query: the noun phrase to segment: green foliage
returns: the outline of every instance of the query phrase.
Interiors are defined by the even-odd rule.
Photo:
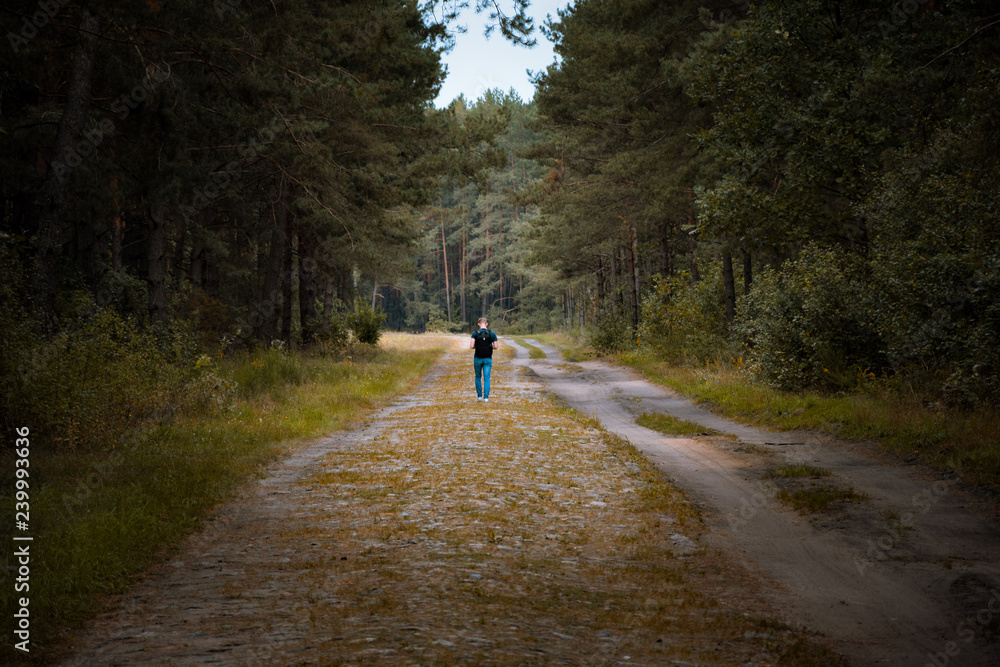
[[[808,387],[839,389],[853,388],[856,384],[858,367],[880,369],[886,364],[880,339],[869,324],[870,318],[862,307],[861,276],[857,267],[834,251],[811,247],[804,249],[797,259],[786,262],[780,271],[767,271],[759,275],[750,294],[741,300],[734,329],[745,349],[744,366],[753,376],[783,389],[800,389]]]
[[[832,485],[813,484],[808,488],[804,488],[789,490],[784,488],[778,492],[776,497],[796,510],[807,513],[820,513],[829,511],[834,504],[849,502],[854,503],[868,500],[868,495],[854,491],[852,488],[843,489]]]
[[[252,353],[245,353],[229,366],[229,375],[238,395],[245,398],[260,395],[276,395],[290,385],[298,385],[305,380],[305,370],[298,356],[279,348],[272,347],[266,350]]]
[[[429,332],[458,333],[468,330],[468,323],[462,322],[450,322],[443,318],[438,316],[438,312],[430,317],[424,329]]]
[[[638,418],[636,424],[657,431],[665,435],[713,435],[718,433],[714,430],[693,422],[677,418],[667,414],[653,413],[654,414],[645,413]]]
[[[173,363],[170,346],[109,308],[98,308],[92,315],[69,323],[51,339],[21,346],[15,367],[5,368],[4,384],[8,387],[8,419],[33,426],[57,447],[80,447],[103,448],[121,443],[133,429],[149,419],[165,419],[192,403],[213,400],[212,391],[224,392],[226,388],[211,373],[211,368],[204,365]]]
[[[640,344],[666,360],[699,363],[724,357],[728,348],[728,329],[722,297],[722,277],[720,265],[716,262],[706,266],[701,280],[693,282],[686,271],[666,279],[655,275],[643,299],[639,336]]]
[[[177,329],[181,322],[200,350],[213,349],[218,347],[225,337],[231,334],[232,324],[231,309],[219,299],[211,296],[203,289],[184,282],[172,293],[169,306],[173,328]]]
[[[352,311],[347,317],[347,323],[355,338],[359,342],[366,345],[377,345],[381,335],[382,325],[385,320],[386,315],[360,299],[356,299]]]
[[[869,200],[873,231],[872,282],[865,295],[875,328],[883,338],[889,360],[897,372],[916,383],[939,390],[948,401],[967,405],[1000,401],[1000,235],[996,223],[1000,192],[989,192],[973,179],[966,166],[925,165],[926,171],[915,176],[904,172],[888,176]]]
[[[588,341],[592,348],[601,354],[624,352],[635,348],[635,341],[632,329],[631,317],[623,300],[614,298],[606,302],[604,308],[599,314],[596,322],[587,332]]]
[[[321,354],[337,357],[344,353],[350,343],[350,329],[348,323],[348,317],[343,304],[339,299],[335,299],[330,312],[326,317],[319,313],[310,324],[310,330],[314,331],[314,342]]]

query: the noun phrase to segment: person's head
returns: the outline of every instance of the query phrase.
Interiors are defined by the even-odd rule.
[[[488,320],[484,317],[480,317],[478,320],[478,324],[480,328],[486,328],[488,324]]]

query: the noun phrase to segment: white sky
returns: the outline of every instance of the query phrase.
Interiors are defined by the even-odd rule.
[[[483,35],[489,12],[476,15],[470,7],[460,18],[460,23],[468,27],[467,33],[457,35],[454,49],[442,57],[448,74],[434,103],[436,107],[443,108],[461,93],[472,103],[488,90],[498,88],[505,92],[513,87],[525,102],[533,98],[534,89],[525,70],[542,71],[555,60],[552,45],[540,31],[548,13],[556,19],[556,9],[565,9],[569,0],[532,0],[528,11],[535,19],[535,30],[532,36],[538,41],[535,47],[514,46],[503,38],[498,29],[494,31],[488,41]],[[508,10],[512,3],[500,1],[500,6]]]

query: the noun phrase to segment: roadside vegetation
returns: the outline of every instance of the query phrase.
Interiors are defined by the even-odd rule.
[[[657,431],[665,435],[687,435],[691,436],[702,435],[714,435],[718,432],[695,423],[680,419],[664,414],[653,414],[645,413],[636,420],[638,425]]]
[[[873,441],[902,460],[923,462],[938,469],[956,472],[969,484],[1000,492],[1000,416],[992,405],[954,405],[941,401],[938,395],[918,385],[857,368],[853,386],[836,390],[812,388],[786,391],[756,377],[739,357],[727,356],[712,347],[712,359],[671,356],[648,345],[632,346],[625,352],[596,351],[586,331],[535,334],[534,338],[559,348],[567,359],[575,361],[598,358],[612,359],[636,370],[649,379],[690,397],[721,414],[749,424],[783,430],[815,430],[850,439]],[[693,330],[678,323],[678,334],[694,337]]]
[[[831,485],[813,484],[807,487],[790,490],[783,489],[778,491],[776,497],[796,510],[809,514],[828,512],[834,504],[839,503],[862,502],[868,498],[865,494],[861,494],[849,488],[845,489]]]
[[[917,391],[902,392],[885,382],[871,381],[851,392],[784,391],[752,379],[736,364],[713,363],[700,367],[684,366],[636,355],[619,355],[619,360],[644,374],[648,378],[709,405],[721,414],[752,424],[785,430],[812,429],[847,438],[874,441],[904,460],[918,460],[943,470],[955,471],[969,484],[1000,490],[1000,417],[991,406],[961,407],[944,405]]]
[[[538,347],[525,342],[521,337],[516,339],[517,344],[528,350],[530,359],[545,359],[546,355],[544,351]]]
[[[137,407],[111,401],[111,390],[101,405],[77,405],[81,410],[94,410],[93,419],[71,423],[59,431],[32,426],[30,484],[32,552],[31,587],[32,650],[44,652],[67,631],[100,607],[105,596],[120,592],[200,524],[209,510],[301,441],[351,426],[395,395],[412,387],[442,352],[439,338],[386,336],[381,347],[348,343],[338,355],[292,353],[275,348],[224,356],[199,356],[189,369],[164,367],[151,379],[143,375],[142,356],[111,364],[108,380],[139,383],[136,392],[158,388],[159,405],[174,405],[172,411],[152,410],[129,422],[127,411],[114,425],[100,421]],[[13,466],[6,454],[2,472],[4,496],[0,519],[13,526]],[[63,374],[64,390],[85,394],[103,389],[86,379]],[[4,610],[14,608],[12,585],[0,594]],[[106,379],[95,358],[91,381]],[[8,550],[3,565],[13,567]],[[119,376],[131,369],[136,375]]]

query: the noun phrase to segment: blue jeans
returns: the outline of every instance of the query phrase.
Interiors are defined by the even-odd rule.
[[[492,358],[486,358],[474,357],[475,381],[477,396],[481,398],[488,398],[490,390],[490,377],[492,365]],[[485,388],[483,385],[483,377],[485,380]]]

